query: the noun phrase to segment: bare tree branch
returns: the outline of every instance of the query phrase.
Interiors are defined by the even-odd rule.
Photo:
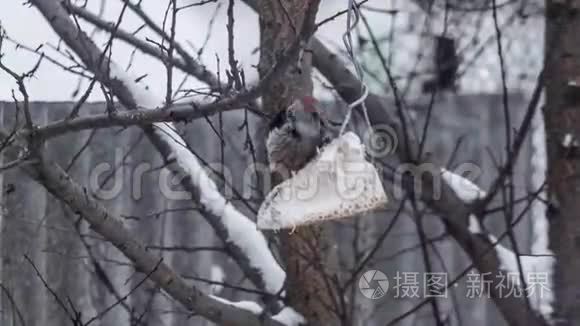
[[[432,209],[440,215],[449,232],[470,257],[481,273],[496,273],[500,270],[498,258],[493,251],[489,252],[490,242],[485,238],[471,233],[468,229],[468,218],[472,211],[470,205],[462,201],[447,184],[443,182],[440,200],[434,200],[432,196],[433,176],[426,176],[423,180],[422,200]],[[348,70],[343,62],[314,37],[310,43],[313,53],[313,64],[333,85],[342,98],[348,102],[352,102],[360,96],[361,85],[357,78]],[[524,299],[511,297],[502,297],[494,292],[496,286],[491,286],[491,294],[496,304],[510,325],[544,325],[543,319],[530,311]],[[366,101],[366,104],[371,122],[375,126],[387,125],[392,126],[398,133],[402,132],[397,120],[393,119],[395,107],[389,105],[375,94],[370,94]],[[409,157],[407,153],[416,153],[416,149],[412,148],[408,151],[402,149],[397,153],[402,162],[413,162],[413,154]],[[532,113],[537,103],[531,102]],[[410,142],[410,146],[417,146],[415,142]],[[412,186],[406,190],[413,191]],[[529,316],[522,319],[521,316]]]
[[[72,119],[66,119],[38,127],[35,131],[41,138],[51,138],[72,132],[76,132],[89,129],[98,129],[116,127],[123,127],[145,125],[157,122],[189,122],[195,119],[204,118],[214,115],[221,112],[242,109],[243,105],[255,99],[261,92],[263,88],[269,81],[265,79],[255,87],[224,99],[216,102],[205,104],[177,104],[168,108],[153,110],[149,109],[141,110],[135,110],[123,112],[117,112],[113,114],[106,114],[94,115]]]
[[[174,163],[167,167],[176,175],[180,177],[182,187],[191,194],[193,199],[200,204],[200,212],[214,229],[219,238],[224,241],[227,252],[235,260],[246,275],[258,288],[266,290],[271,293],[275,293],[283,287],[284,273],[277,263],[268,247],[264,237],[256,228],[246,227],[243,234],[236,230],[231,228],[232,225],[253,225],[252,221],[237,211],[232,205],[221,198],[214,198],[218,202],[202,201],[207,199],[203,187],[212,185],[200,185],[200,176],[206,176],[194,155],[185,147],[185,142],[175,133],[170,125],[162,125],[157,127],[151,126],[143,127],[144,131],[161,155],[166,163]],[[32,2],[44,16],[56,32],[95,75],[98,80],[109,88],[126,108],[134,110],[140,107],[137,100],[142,101],[141,94],[133,94],[131,87],[135,86],[132,80],[118,76],[122,71],[106,58],[101,61],[97,61],[101,56],[98,47],[68,18],[68,14],[58,1],[50,0],[36,0]],[[283,71],[288,63],[282,60],[272,70],[271,74],[274,76]],[[288,57],[300,50],[298,41],[288,52]],[[192,164],[200,171],[189,171],[190,167],[183,164]],[[160,104],[154,104],[151,110]],[[189,173],[199,173],[193,176]],[[148,102],[146,107],[151,106]]]
[[[64,4],[69,11],[99,28],[114,34],[114,36],[134,46],[143,52],[159,59],[163,62],[169,62],[178,69],[195,77],[209,85],[212,90],[219,90],[222,86],[215,75],[209,71],[206,67],[200,64],[189,55],[185,49],[174,41],[172,41],[170,35],[165,39],[173,44],[181,57],[170,58],[157,47],[153,46],[146,42],[141,40],[132,34],[119,28],[115,28],[114,24],[104,21],[99,17],[83,8],[79,7],[65,1]],[[153,21],[147,18],[145,21],[147,25],[151,27],[161,35],[166,35],[160,27],[157,27]],[[132,3],[128,2],[130,8],[134,9],[142,18],[147,17],[142,10]]]
[[[217,323],[225,325],[274,325],[281,326],[282,324],[270,319],[262,320],[262,318],[246,311],[226,304],[205,294],[198,289],[185,283],[183,279],[179,276],[157,257],[147,252],[144,246],[132,236],[122,223],[119,217],[111,215],[102,205],[91,198],[86,189],[79,185],[58,165],[39,156],[35,163],[23,166],[25,172],[35,180],[41,184],[54,196],[65,203],[75,212],[87,220],[93,230],[107,239],[128,258],[133,262],[137,270],[143,273],[150,274],[150,278],[176,300],[189,309]]]

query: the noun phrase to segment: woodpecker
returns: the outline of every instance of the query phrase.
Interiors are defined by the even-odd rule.
[[[305,96],[294,101],[288,108],[277,113],[270,122],[269,129],[269,133],[266,140],[266,146],[270,169],[273,172],[287,173],[299,170],[307,164],[318,152],[321,147],[331,139],[331,134],[327,124],[321,116],[320,107],[316,99],[309,96]]]

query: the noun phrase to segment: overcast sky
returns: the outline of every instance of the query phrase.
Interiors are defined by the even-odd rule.
[[[44,42],[54,45],[58,44],[56,35],[36,9],[22,4],[22,1],[5,1],[0,12],[0,21],[9,36],[34,49]],[[32,99],[57,101],[69,100],[78,83],[77,77],[46,61],[41,66],[35,77],[26,83]],[[254,51],[258,43],[259,32],[257,16],[240,1],[236,4],[235,43],[237,56],[240,62],[245,68],[250,80],[257,78],[257,71],[251,67],[258,62],[258,55]],[[208,30],[210,18],[216,10],[216,3],[184,10],[178,15],[177,34],[179,41],[199,47],[204,43]],[[221,58],[223,69],[227,51],[226,15],[227,1],[221,1],[222,5],[213,25],[211,36],[202,55],[202,62],[216,72],[216,55]],[[162,64],[144,55],[137,55],[130,70],[136,77],[148,73],[144,81],[159,95],[164,95],[166,73]],[[17,72],[23,72],[31,68],[37,60],[37,56],[23,50],[15,50],[14,44],[6,43],[3,50],[4,56],[3,62]],[[341,34],[347,21],[343,17],[323,26],[317,35],[341,46]],[[141,3],[146,11],[161,24],[167,1],[158,0],[146,0]],[[336,0],[324,0],[318,14],[319,20],[345,8],[348,1]],[[116,42],[114,46],[113,59],[124,67],[128,64],[132,49],[121,42]],[[3,71],[0,75],[0,100],[10,100],[15,83]],[[120,0],[106,0],[106,7],[103,17],[110,22],[116,20],[121,9]],[[122,26],[125,30],[132,31],[142,24],[140,20],[127,9]],[[89,9],[96,13],[101,0],[89,0]],[[100,46],[106,41],[106,34],[98,33],[96,38]],[[146,31],[141,31],[138,35],[158,39],[156,36]],[[387,8],[382,0],[370,0],[380,7]],[[46,46],[46,51],[59,59],[64,59]],[[101,99],[100,92],[95,92],[91,99]],[[176,83],[180,82],[183,75],[176,73]],[[368,16],[373,23],[381,23],[372,16]],[[193,2],[180,0],[178,6]],[[83,25],[88,32],[92,31],[91,25]],[[193,80],[191,86],[203,86]]]
[[[473,92],[493,92],[501,89],[498,61],[493,40],[494,32],[491,14],[469,20],[463,13],[459,18],[465,24],[447,32],[457,34],[464,59],[471,59],[470,51],[476,53],[479,47],[469,43],[476,39],[481,43],[487,40],[491,42],[461,79],[462,90]],[[216,56],[221,58],[222,77],[226,68],[227,48],[226,15],[227,1],[220,0],[220,5],[214,3],[181,11],[178,17],[177,40],[195,52],[190,44],[198,48],[205,42],[208,33],[210,20],[219,5],[220,7],[201,59],[212,71],[217,71]],[[541,62],[543,47],[543,24],[530,20],[511,25],[503,31],[506,55],[506,64],[511,68],[508,75],[510,89],[524,86],[518,76],[525,72],[535,76]],[[32,48],[44,43],[57,46],[58,38],[38,11],[20,1],[4,1],[0,15],[0,22],[9,36]],[[377,8],[400,10],[396,21],[398,37],[388,51],[394,57],[393,68],[397,71],[414,68],[414,53],[427,47],[423,39],[419,39],[420,30],[408,27],[422,14],[407,0],[371,0],[366,3]],[[69,101],[80,79],[45,60],[33,79],[27,80],[28,91],[32,100]],[[257,72],[252,66],[258,63],[258,55],[255,51],[259,36],[257,16],[241,2],[236,1],[235,43],[237,57],[244,68],[249,81],[257,79]],[[137,54],[129,71],[135,76],[148,75],[143,80],[159,97],[165,94],[166,75],[165,68],[160,62],[145,55]],[[3,62],[17,72],[22,73],[34,66],[38,56],[21,49],[17,50],[13,44],[5,41]],[[318,31],[317,36],[326,41],[327,45],[343,48],[341,37],[345,29],[346,19],[345,15],[325,25]],[[121,0],[89,0],[89,9],[97,14],[101,1],[105,1],[104,20],[115,22],[121,9]],[[160,0],[143,0],[141,5],[160,25],[168,2]],[[318,21],[346,8],[348,0],[323,0],[318,15]],[[367,13],[367,18],[377,34],[386,33],[391,27],[390,16]],[[123,67],[127,66],[133,49],[119,40],[114,46],[113,59]],[[0,71],[0,100],[11,100],[11,92],[16,86],[13,80],[4,73]],[[141,20],[127,8],[121,27],[128,31],[135,31],[141,24]],[[108,34],[98,32],[94,37],[101,47],[108,39]],[[45,45],[43,49],[49,54],[63,62],[68,61]],[[141,38],[148,37],[158,41],[157,36],[145,29],[138,34]],[[174,72],[174,85],[178,85],[184,76],[178,71]],[[191,78],[186,85],[190,88],[205,86]],[[101,101],[102,95],[98,90],[88,99]],[[508,8],[500,19],[509,19],[512,11]],[[178,0],[179,6],[199,0]],[[81,21],[81,25],[90,33],[94,29]],[[81,93],[88,83],[84,82],[81,87]]]

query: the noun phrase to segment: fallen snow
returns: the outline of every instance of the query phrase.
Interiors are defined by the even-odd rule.
[[[486,192],[479,187],[468,179],[461,176],[445,169],[446,168],[441,168],[441,175],[443,179],[454,191],[459,198],[466,203],[470,203],[476,200],[484,198],[486,196]]]
[[[270,293],[276,293],[282,288],[286,275],[273,256],[263,235],[256,227],[255,223],[236,209],[233,205],[224,198],[218,190],[216,185],[204,170],[195,156],[187,147],[185,140],[177,133],[172,123],[154,123],[156,134],[172,148],[173,152],[167,160],[175,160],[180,169],[189,174],[194,185],[200,189],[200,204],[211,213],[220,217],[222,222],[228,233],[228,241],[240,248],[249,260],[251,266],[261,272],[265,285],[265,290]],[[163,106],[163,100],[158,99],[145,89],[136,83],[130,75],[111,62],[111,77],[120,81],[129,89],[139,108],[156,109]]]

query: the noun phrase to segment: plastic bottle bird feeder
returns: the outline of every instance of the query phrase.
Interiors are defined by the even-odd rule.
[[[342,219],[385,207],[387,200],[381,181],[375,166],[366,160],[364,147],[359,137],[351,132],[347,132],[322,148],[318,155],[302,169],[294,173],[292,177],[279,184],[268,193],[258,212],[257,219],[257,228],[262,229],[268,229],[277,230],[316,223],[326,220]]]

